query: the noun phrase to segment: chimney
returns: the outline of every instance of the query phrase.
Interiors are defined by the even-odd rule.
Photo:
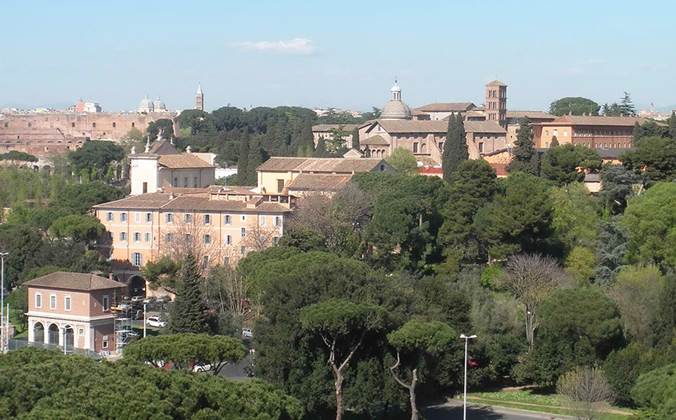
[[[111,271],[108,275],[109,280],[114,280],[112,272]]]

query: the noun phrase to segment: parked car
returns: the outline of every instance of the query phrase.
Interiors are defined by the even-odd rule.
[[[163,328],[167,325],[166,321],[161,320],[158,316],[152,316],[147,318],[146,323],[147,325],[152,327]]]
[[[144,296],[139,295],[131,297],[131,302],[133,303],[137,303],[141,302],[145,299]]]
[[[249,339],[253,338],[253,333],[251,328],[242,328],[242,338],[247,339]]]

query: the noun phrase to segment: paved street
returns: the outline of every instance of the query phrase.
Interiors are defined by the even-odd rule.
[[[504,408],[474,405],[468,405],[467,416],[467,420],[490,419],[521,420],[548,419],[570,419],[570,417],[548,414],[532,413]],[[423,411],[426,419],[433,420],[461,420],[463,417],[462,401],[455,401],[441,405],[427,407]]]

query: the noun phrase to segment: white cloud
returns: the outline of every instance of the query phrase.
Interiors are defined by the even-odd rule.
[[[266,51],[285,54],[312,55],[316,50],[316,48],[313,41],[305,38],[294,38],[289,40],[265,41],[247,41],[234,44],[237,46],[247,50]]]

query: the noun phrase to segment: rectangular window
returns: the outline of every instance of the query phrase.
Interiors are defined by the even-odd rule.
[[[102,304],[104,313],[110,309],[110,300],[108,295],[104,295],[102,299]]]
[[[108,336],[103,336],[102,339],[102,347],[103,349],[107,349],[108,348],[109,342]]]
[[[42,296],[40,293],[36,293],[35,296],[35,307],[38,308],[42,308]]]
[[[173,178],[173,182],[172,186],[174,187],[178,187],[178,178],[176,177]]]
[[[209,214],[205,214],[203,220],[205,225],[209,225],[211,223],[211,219]]]
[[[192,214],[190,214],[186,213],[184,219],[185,223],[192,223]]]
[[[116,122],[113,122],[112,125],[113,128],[116,128]]]
[[[132,253],[132,265],[138,267],[142,266],[142,256],[140,253],[136,252],[137,253]]]
[[[242,215],[241,218],[242,221],[246,221],[246,215]]]
[[[151,240],[151,234],[149,233],[145,233],[144,238],[145,242],[150,242]]]
[[[484,144],[483,142],[479,142],[479,152],[482,153],[484,152]]]
[[[84,335],[84,330],[83,328],[79,328],[78,331],[78,335],[81,337],[85,336]]]
[[[418,142],[414,142],[413,145],[413,152],[414,154],[418,153]]]
[[[284,179],[277,179],[277,192],[281,194],[284,188]]]
[[[64,308],[66,311],[70,311],[71,309],[71,297],[69,296],[65,296],[64,299]]]
[[[259,218],[259,225],[262,226],[266,226],[266,216],[262,215]]]
[[[211,236],[209,234],[205,234],[203,237],[203,241],[205,245],[211,244]]]
[[[140,232],[135,232],[134,235],[134,241],[136,242],[140,242],[141,240],[141,236]]]
[[[208,268],[209,262],[209,256],[204,255],[202,261],[202,268],[204,269]]]
[[[135,221],[136,223],[140,223],[141,221],[141,213],[139,212],[135,212]]]
[[[193,177],[193,187],[196,188],[198,187],[198,177]]]
[[[50,294],[50,309],[56,309],[57,303],[57,299],[56,295],[52,294],[51,296]]]
[[[173,234],[171,233],[167,233],[165,236],[165,241],[168,242],[172,242],[173,240]]]
[[[276,227],[280,227],[281,225],[282,220],[280,216],[275,216],[275,225]]]
[[[185,234],[184,237],[186,244],[192,244],[192,235],[190,234]]]
[[[187,188],[188,188],[188,177],[184,177],[184,187]]]
[[[107,215],[107,221],[113,221],[113,214],[112,212],[108,212]]]
[[[126,222],[127,220],[127,214],[126,212],[122,212],[120,215],[120,219],[122,222]]]
[[[119,234],[120,241],[127,241],[127,233],[125,232],[120,232],[120,236]]]
[[[232,239],[231,235],[227,235],[226,238],[226,245],[231,245],[232,243]]]
[[[241,229],[241,237],[245,237],[246,235],[246,229],[247,228],[243,227]]]
[[[231,222],[231,216],[229,215],[225,215],[224,222],[224,224],[231,224],[232,220]]]
[[[152,214],[151,212],[147,212],[145,218],[146,222],[152,222]]]
[[[173,213],[167,213],[166,216],[166,223],[173,223]]]

